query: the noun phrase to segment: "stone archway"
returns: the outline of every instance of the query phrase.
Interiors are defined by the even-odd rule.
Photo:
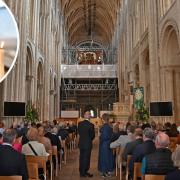
[[[172,101],[174,106],[174,119],[176,122],[180,122],[180,48],[178,40],[179,37],[176,28],[173,27],[175,26],[170,25],[165,28],[165,29],[162,40],[161,55],[160,63],[162,72],[163,74],[163,78],[162,82],[163,84],[162,88],[163,94],[163,100],[170,101]]]
[[[32,55],[31,51],[29,47],[27,47],[26,63],[26,79],[25,92],[26,92],[25,96],[25,100],[27,104],[31,104],[32,102],[32,95],[31,97],[32,90],[31,85],[32,87],[32,77],[33,79],[32,72],[32,61],[33,63]]]
[[[42,120],[44,119],[42,119],[43,117],[43,66],[41,62],[41,60],[38,64],[37,71],[37,107],[39,114],[39,119]]]

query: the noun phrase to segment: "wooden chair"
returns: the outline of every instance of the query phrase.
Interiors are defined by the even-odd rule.
[[[60,160],[59,165],[59,170],[63,169],[62,168],[62,149],[61,150],[60,148],[59,157]],[[59,136],[60,144],[61,144],[61,148],[63,147],[61,136]]]
[[[27,163],[37,163],[38,164],[38,168],[42,168],[43,170],[44,176],[46,180],[47,176],[46,170],[47,172],[46,166],[46,162],[48,159],[48,157],[40,156],[38,156],[26,155],[26,159]]]
[[[118,176],[118,167],[119,169],[119,179],[122,180],[122,162],[123,164],[122,155],[123,149],[119,147],[118,147],[113,150],[116,155],[116,158],[115,162],[116,164],[115,175]]]
[[[173,152],[175,150],[178,140],[178,138],[176,137],[172,137],[168,138],[170,139],[169,149]]]
[[[129,164],[132,157],[132,155],[128,155],[127,157],[126,166],[126,180],[128,180],[129,172]]]
[[[68,143],[69,151],[72,152],[73,148],[73,133],[69,133],[69,142]]]
[[[35,163],[27,162],[28,176],[29,174],[29,180],[39,180],[38,167],[38,163]]]
[[[69,137],[66,138],[65,141],[66,148],[67,152],[67,154],[70,154],[71,150],[71,139],[72,135],[73,134],[69,133]]]
[[[165,179],[165,175],[155,175],[149,174],[147,175],[146,173],[145,178],[145,180],[164,180]]]
[[[75,149],[76,147],[76,133],[73,132],[72,135],[72,149]]]
[[[142,177],[141,169],[142,163],[138,162],[135,162],[134,165],[134,171],[133,176],[133,180],[137,180],[138,177]]]
[[[0,176],[0,180],[22,180],[22,176]]]
[[[66,141],[65,140],[61,140],[61,144],[64,150],[64,164],[68,163],[67,162],[67,154]]]
[[[52,180],[53,178],[53,167],[52,154],[52,150],[49,150],[48,153],[49,153],[48,160],[50,163],[50,179]]]
[[[118,172],[118,156],[119,152],[117,148],[113,148],[112,150],[114,155],[115,155],[116,159],[115,157],[115,176],[117,176]]]
[[[59,155],[59,161],[60,159],[59,164],[59,170],[63,169],[62,168],[62,150],[60,150]]]
[[[58,155],[57,146],[52,146],[52,155],[55,156],[56,169],[55,170],[55,175],[58,176]]]

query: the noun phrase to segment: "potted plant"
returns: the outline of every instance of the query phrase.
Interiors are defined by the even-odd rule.
[[[28,104],[26,107],[26,115],[25,120],[28,122],[33,123],[37,123],[35,122],[39,121],[38,114],[38,112],[36,108],[35,109],[35,105]]]
[[[146,108],[144,104],[140,109],[137,110],[135,116],[136,120],[138,120],[142,121],[147,122],[149,118],[149,111],[147,107]]]

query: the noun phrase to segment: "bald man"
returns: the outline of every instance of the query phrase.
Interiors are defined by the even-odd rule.
[[[88,171],[90,167],[90,161],[92,146],[92,142],[95,136],[94,126],[90,121],[90,119],[91,115],[89,111],[87,111],[84,113],[84,117],[85,119],[78,124],[79,143],[80,155],[79,162],[79,166],[80,176],[83,177],[92,177],[93,175],[88,172]]]
[[[155,152],[144,157],[142,163],[142,174],[151,174],[164,175],[168,173],[169,172],[174,170],[173,162],[171,158],[171,152],[168,148],[169,143],[169,139],[168,135],[162,132],[159,132],[156,137],[155,142],[156,150]]]

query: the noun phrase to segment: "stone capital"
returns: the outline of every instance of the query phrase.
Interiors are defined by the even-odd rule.
[[[43,88],[43,84],[37,84],[37,88],[40,89],[42,89]]]
[[[50,92],[50,95],[54,95],[55,91],[53,90],[48,91]]]
[[[26,78],[27,81],[31,81],[33,78],[33,76],[31,75],[27,75]]]

